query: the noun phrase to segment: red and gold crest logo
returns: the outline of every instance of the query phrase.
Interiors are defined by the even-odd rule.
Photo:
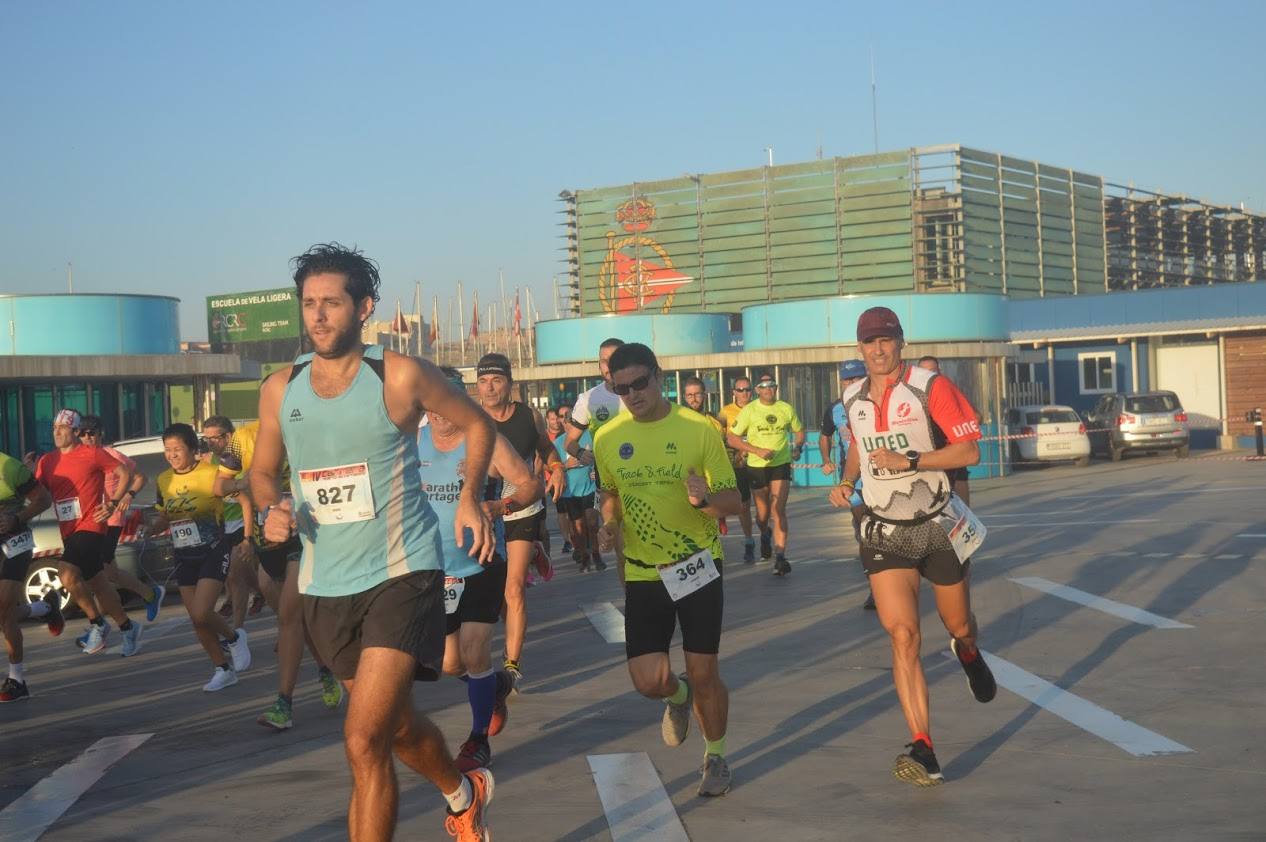
[[[671,309],[676,289],[694,278],[675,270],[671,257],[659,243],[645,233],[651,226],[657,215],[654,203],[642,196],[626,202],[616,210],[616,220],[628,235],[621,238],[613,231],[607,231],[607,254],[599,270],[598,296],[607,312],[619,313],[640,311],[648,305],[661,299],[661,312],[668,313]]]

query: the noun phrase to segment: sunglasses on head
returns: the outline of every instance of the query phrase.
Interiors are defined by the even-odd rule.
[[[777,383],[769,381],[765,381],[757,384],[757,388],[768,388],[772,389],[777,388]]]
[[[625,396],[634,391],[639,391],[645,389],[648,385],[653,375],[645,375],[625,384],[613,383],[611,388],[614,393],[620,396]]]

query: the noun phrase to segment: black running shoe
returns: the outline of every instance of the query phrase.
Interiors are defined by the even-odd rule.
[[[478,768],[487,768],[491,766],[492,758],[490,747],[486,737],[473,735],[461,747],[455,760],[457,768],[463,773],[472,771]]]
[[[959,655],[956,640],[951,638],[950,645],[951,650],[955,655],[967,676],[970,690],[977,701],[983,703],[987,703],[995,697],[997,688],[993,674],[983,658],[983,653],[977,648],[976,658],[970,663],[964,663]]]
[[[8,676],[0,686],[0,703],[6,703],[13,702],[29,698],[29,691],[25,682],[20,682]]]
[[[761,532],[760,545],[760,555],[762,560],[769,560],[773,554],[772,539],[772,533],[767,530]]]
[[[773,575],[778,576],[785,576],[791,572],[791,566],[783,554],[779,553],[776,557],[773,567]]]
[[[896,757],[893,773],[899,779],[917,786],[926,787],[937,786],[945,781],[931,746],[922,740],[906,745],[909,751]]]

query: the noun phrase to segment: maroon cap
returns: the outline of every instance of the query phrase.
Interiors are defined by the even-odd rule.
[[[858,320],[857,329],[857,339],[859,343],[868,341],[876,337],[885,336],[899,339],[903,338],[903,331],[898,317],[891,309],[884,307],[872,307],[863,312]]]

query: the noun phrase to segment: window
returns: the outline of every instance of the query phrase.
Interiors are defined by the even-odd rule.
[[[1078,355],[1081,394],[1098,394],[1116,392],[1115,375],[1115,355],[1110,353],[1105,354],[1087,353]]]
[[[1172,413],[1181,409],[1179,403],[1173,394],[1164,393],[1126,398],[1125,407],[1126,412],[1142,414],[1147,413]]]

